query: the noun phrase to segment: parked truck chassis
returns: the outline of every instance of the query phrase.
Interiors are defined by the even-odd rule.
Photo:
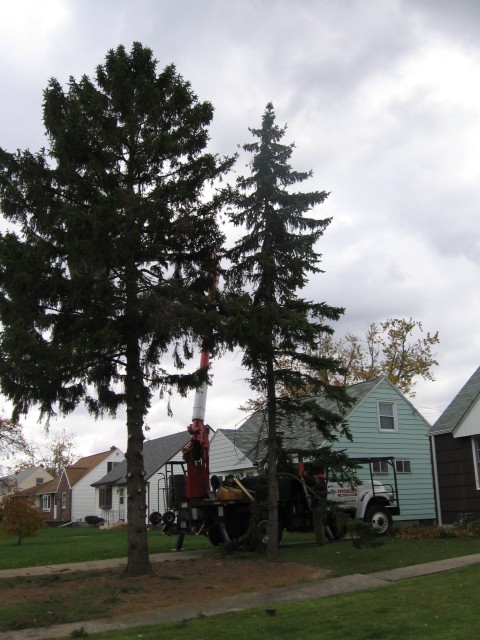
[[[188,497],[188,486],[185,464],[171,462],[167,477],[165,501],[169,506],[164,514],[151,514],[150,519],[153,524],[162,524],[167,532],[179,534],[176,548],[180,548],[186,533],[206,534],[213,546],[241,538],[247,532],[253,512],[257,508],[257,519],[261,522],[268,519],[267,500],[267,477],[260,475],[241,479],[230,476],[224,479],[212,476],[210,490],[205,497]],[[337,539],[343,536],[346,527],[339,525],[339,513],[354,519],[370,523],[376,535],[385,535],[391,530],[392,516],[400,514],[398,489],[394,457],[364,457],[350,459],[351,465],[368,465],[369,478],[360,482],[350,473],[344,469],[327,472],[326,480],[328,512],[326,522],[326,533],[328,538]],[[307,472],[302,475],[278,473],[279,493],[278,511],[279,531],[279,540],[283,531],[292,532],[313,532],[313,511],[315,500],[315,491],[307,481]],[[385,485],[374,479],[373,462],[385,462],[391,471],[392,482]]]

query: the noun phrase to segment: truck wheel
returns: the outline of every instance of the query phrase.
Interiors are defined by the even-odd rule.
[[[166,525],[170,525],[174,523],[175,521],[175,513],[172,511],[166,511],[163,515],[162,519],[163,521]]]
[[[327,537],[334,540],[341,540],[346,536],[348,529],[347,525],[345,521],[345,516],[339,516],[329,511],[325,525]]]
[[[268,543],[268,520],[263,520],[258,523],[257,528],[261,539],[261,543],[266,547]],[[283,531],[280,521],[279,520],[278,526],[277,539],[279,544],[281,542]]]
[[[390,531],[392,524],[392,519],[388,510],[381,505],[376,504],[368,507],[364,519],[365,522],[370,524],[375,534],[379,536],[384,536]]]
[[[154,526],[158,526],[162,521],[162,514],[159,512],[155,511],[150,514],[149,519],[150,523]]]
[[[209,526],[207,532],[207,536],[209,540],[212,545],[217,546],[224,542],[221,530],[219,524],[214,524]]]

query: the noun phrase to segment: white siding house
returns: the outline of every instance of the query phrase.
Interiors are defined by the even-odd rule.
[[[236,432],[231,430],[219,429],[214,434],[211,441],[210,456],[210,473],[225,476],[231,474],[242,477],[252,475],[256,472],[255,460],[251,460],[246,454],[241,451],[237,445],[236,438]]]
[[[59,525],[77,521],[84,521],[86,516],[95,514],[95,501],[96,497],[95,490],[91,485],[92,481],[101,477],[108,471],[121,462],[124,458],[123,452],[113,445],[109,450],[81,458],[72,465],[65,467],[59,477],[26,490],[27,494],[35,497],[39,508],[46,521],[54,525]]]
[[[73,476],[71,479],[72,501],[72,507],[71,516],[72,520],[82,520],[88,515],[92,515],[96,513],[96,494],[95,490],[91,485],[101,478],[124,460],[124,455],[122,451],[113,446],[109,453],[93,467],[85,466],[87,472],[78,479],[75,478],[75,471],[73,474],[69,473],[72,468],[67,469],[67,476]],[[83,461],[89,460],[84,458]],[[75,467],[78,469],[82,467]]]
[[[148,478],[147,485],[147,513],[157,512],[164,513],[168,508],[168,477],[170,473],[170,463],[174,463],[174,469],[178,466],[176,463],[184,462],[181,450],[169,460],[167,464],[161,467]],[[177,473],[183,475],[183,472],[179,466]]]
[[[184,475],[181,463],[183,461],[182,450],[190,440],[190,434],[186,431],[143,442],[143,450],[147,489],[147,516],[154,512],[164,513],[168,506],[167,501],[168,477],[173,474]],[[124,458],[121,463],[109,472],[92,483],[95,493],[95,509],[91,514],[100,516],[108,523],[112,523],[127,520],[126,479],[127,469],[127,462]],[[104,500],[102,496],[107,496],[111,502]]]
[[[23,469],[15,474],[14,474],[0,478],[0,496],[12,489],[21,491],[41,485],[52,480],[53,476],[42,466],[36,466]]]

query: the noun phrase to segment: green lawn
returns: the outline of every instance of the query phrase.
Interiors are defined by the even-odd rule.
[[[409,580],[379,588],[324,599],[276,604],[274,617],[267,616],[263,607],[239,613],[193,619],[188,621],[144,627],[139,627],[107,633],[88,635],[91,640],[179,640],[228,638],[229,640],[303,640],[310,638],[325,640],[396,640],[400,639],[469,640],[480,637],[480,620],[478,613],[480,594],[478,589],[479,567],[474,566],[437,575]],[[72,637],[83,636],[80,624],[77,631]]]
[[[281,559],[285,561],[298,562],[316,565],[332,570],[334,576],[339,576],[360,573],[365,574],[400,567],[424,563],[432,561],[480,553],[480,538],[464,538],[416,539],[410,540],[388,537],[381,540],[383,544],[376,548],[365,547],[357,550],[348,539],[321,547],[312,544],[298,547],[285,545],[281,549]]]
[[[294,640],[311,636],[324,640],[346,638],[371,640],[397,638],[445,638],[454,639],[480,637],[480,623],[477,619],[479,601],[478,581],[480,570],[479,565],[439,575],[411,580],[372,590],[315,601],[294,602],[276,605],[276,615],[268,618],[263,609],[212,618],[204,618],[156,627],[130,630],[88,637],[129,640],[134,638],[180,640],[193,638],[228,638],[232,640],[265,638]],[[349,540],[319,547],[313,543],[312,536],[296,534],[285,537],[280,549],[281,562],[298,562],[330,569],[333,576],[357,573],[366,573],[453,557],[480,553],[480,538],[413,539],[385,538],[380,546],[357,549]],[[43,529],[38,536],[27,540],[20,546],[16,546],[13,539],[0,541],[0,568],[6,568],[93,560],[126,556],[126,531],[91,528]],[[167,552],[175,547],[176,539],[153,530],[148,533],[151,553]],[[205,536],[186,536],[184,550],[213,549]],[[102,617],[102,605],[115,593],[102,593],[97,597],[99,610],[91,612],[94,617]],[[55,610],[59,617],[53,623],[75,619],[73,612]],[[241,552],[235,555],[236,560],[260,558],[264,558],[253,553]],[[84,635],[79,621],[77,636]],[[2,581],[2,588],[6,588],[9,581]],[[216,553],[223,553],[218,547]]]
[[[127,532],[123,530],[103,530],[91,527],[80,527],[76,528],[43,528],[36,537],[24,539],[22,545],[17,546],[14,538],[0,540],[0,569],[6,569],[24,567],[87,561],[121,557],[126,557],[127,549]],[[174,548],[176,543],[176,536],[169,536],[161,534],[158,530],[150,530],[149,535],[149,548],[151,553],[167,552]],[[192,536],[185,537],[184,550],[190,550],[211,548],[211,544],[205,536]]]
[[[380,547],[356,549],[349,540],[319,547],[313,543],[312,534],[292,534],[285,536],[280,549],[280,559],[284,561],[311,564],[331,569],[334,575],[345,575],[351,573],[366,573],[453,557],[480,553],[480,538],[449,538],[422,540],[406,540],[388,537],[383,539]],[[123,530],[104,530],[86,527],[75,528],[43,529],[37,537],[25,539],[22,545],[16,546],[14,538],[0,541],[0,569],[80,562],[120,557],[125,557],[127,548],[127,533]],[[176,537],[163,535],[157,530],[150,530],[149,535],[149,547],[151,553],[167,552],[175,548]],[[190,535],[185,538],[183,550],[214,549],[206,537]],[[250,559],[255,554],[245,554]]]

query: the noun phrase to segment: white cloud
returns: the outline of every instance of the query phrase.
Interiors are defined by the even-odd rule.
[[[0,106],[0,145],[10,150],[29,147],[34,150],[45,144],[41,114],[42,91],[51,75],[66,83],[69,76],[93,75],[109,49],[123,43],[128,49],[135,39],[152,48],[161,68],[172,61],[202,100],[211,100],[216,110],[211,132],[213,150],[229,155],[251,138],[248,127],[258,127],[266,101],[273,100],[280,124],[289,123],[284,142],[296,141],[292,164],[300,170],[313,169],[314,177],[303,185],[306,189],[332,191],[317,213],[334,219],[319,245],[325,272],[310,282],[306,294],[347,310],[336,331],[363,332],[369,323],[393,316],[421,319],[426,330],[439,331],[437,382],[418,383],[416,402],[428,418],[436,418],[480,363],[480,339],[478,335],[480,263],[480,124],[480,5],[477,1],[347,0],[335,3],[327,0],[277,0],[273,4],[258,0],[227,3],[222,0],[182,0],[172,3],[144,0],[133,3],[123,0],[47,0],[0,3],[0,53],[4,62],[0,71],[4,97]],[[213,426],[232,427],[244,415],[236,409],[250,395],[238,354],[226,354],[215,365],[214,384],[208,395],[207,419]],[[73,426],[85,454],[114,445],[125,448],[124,417],[97,424],[81,409],[65,420]],[[174,418],[167,417],[165,402],[155,404],[148,419],[150,438],[184,428],[190,419],[192,398],[173,398]],[[34,416],[28,418],[28,429],[40,430]],[[235,169],[244,172],[243,161]]]

